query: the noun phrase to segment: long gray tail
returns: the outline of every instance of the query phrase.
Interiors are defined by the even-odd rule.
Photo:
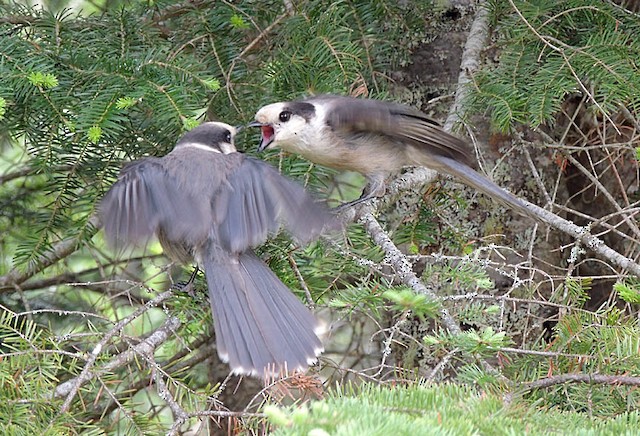
[[[464,183],[491,197],[505,206],[522,215],[527,216],[536,220],[542,220],[531,209],[527,207],[524,201],[505,190],[486,177],[477,172],[467,165],[445,156],[428,156],[428,162],[420,164],[434,169],[440,172],[451,175],[458,179]]]
[[[251,250],[238,255],[231,255],[223,259],[211,259],[204,264],[213,314],[218,354],[223,361],[228,362],[233,372],[261,377],[269,377],[293,370],[303,370],[316,361],[323,348],[322,344],[316,333],[322,327],[314,316]]]

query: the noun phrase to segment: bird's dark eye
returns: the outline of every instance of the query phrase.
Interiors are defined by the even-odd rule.
[[[232,137],[231,133],[227,131],[226,133],[225,140],[227,143],[231,143],[232,139]]]
[[[291,112],[289,111],[282,111],[279,115],[279,119],[281,122],[285,122],[289,121],[291,116]]]

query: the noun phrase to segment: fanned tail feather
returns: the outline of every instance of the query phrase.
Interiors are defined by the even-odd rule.
[[[316,361],[318,356],[323,350],[322,344],[316,333],[321,325],[313,315],[254,253],[249,251],[237,256],[232,255],[223,259],[211,259],[204,264],[208,284],[217,341],[218,353],[222,360],[228,361],[233,373],[266,377],[281,374],[287,371],[303,370]]]

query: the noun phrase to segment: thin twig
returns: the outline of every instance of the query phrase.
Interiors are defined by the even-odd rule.
[[[288,257],[289,263],[294,272],[299,283],[305,294],[306,302],[307,300],[307,305],[311,310],[315,309],[315,303],[308,287],[306,284],[305,280],[300,271],[291,253],[288,253]]]
[[[612,204],[616,211],[622,214],[624,222],[626,223],[637,237],[640,237],[640,230],[634,220],[635,218],[625,213],[622,208],[615,200],[615,199],[599,180],[576,159],[571,155],[567,155],[566,158],[570,161],[572,165],[579,169],[598,189],[607,199]]]
[[[513,9],[523,22],[538,39],[551,49],[560,55],[563,59],[565,64],[581,89],[598,108],[602,114],[613,126],[619,135],[620,132],[616,125],[605,110],[597,101],[591,92],[586,87],[583,82],[574,69],[563,47],[573,49],[573,48],[554,38],[542,36],[529,22],[512,0],[508,0]],[[550,42],[552,40],[559,45],[555,45]],[[562,44],[563,48],[558,47]]]

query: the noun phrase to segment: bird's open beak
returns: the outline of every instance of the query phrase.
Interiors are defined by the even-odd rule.
[[[269,124],[265,124],[255,121],[248,124],[247,123],[247,127],[260,127],[262,135],[260,143],[258,147],[258,152],[261,152],[268,148],[271,143],[275,140],[275,132],[273,126]]]

